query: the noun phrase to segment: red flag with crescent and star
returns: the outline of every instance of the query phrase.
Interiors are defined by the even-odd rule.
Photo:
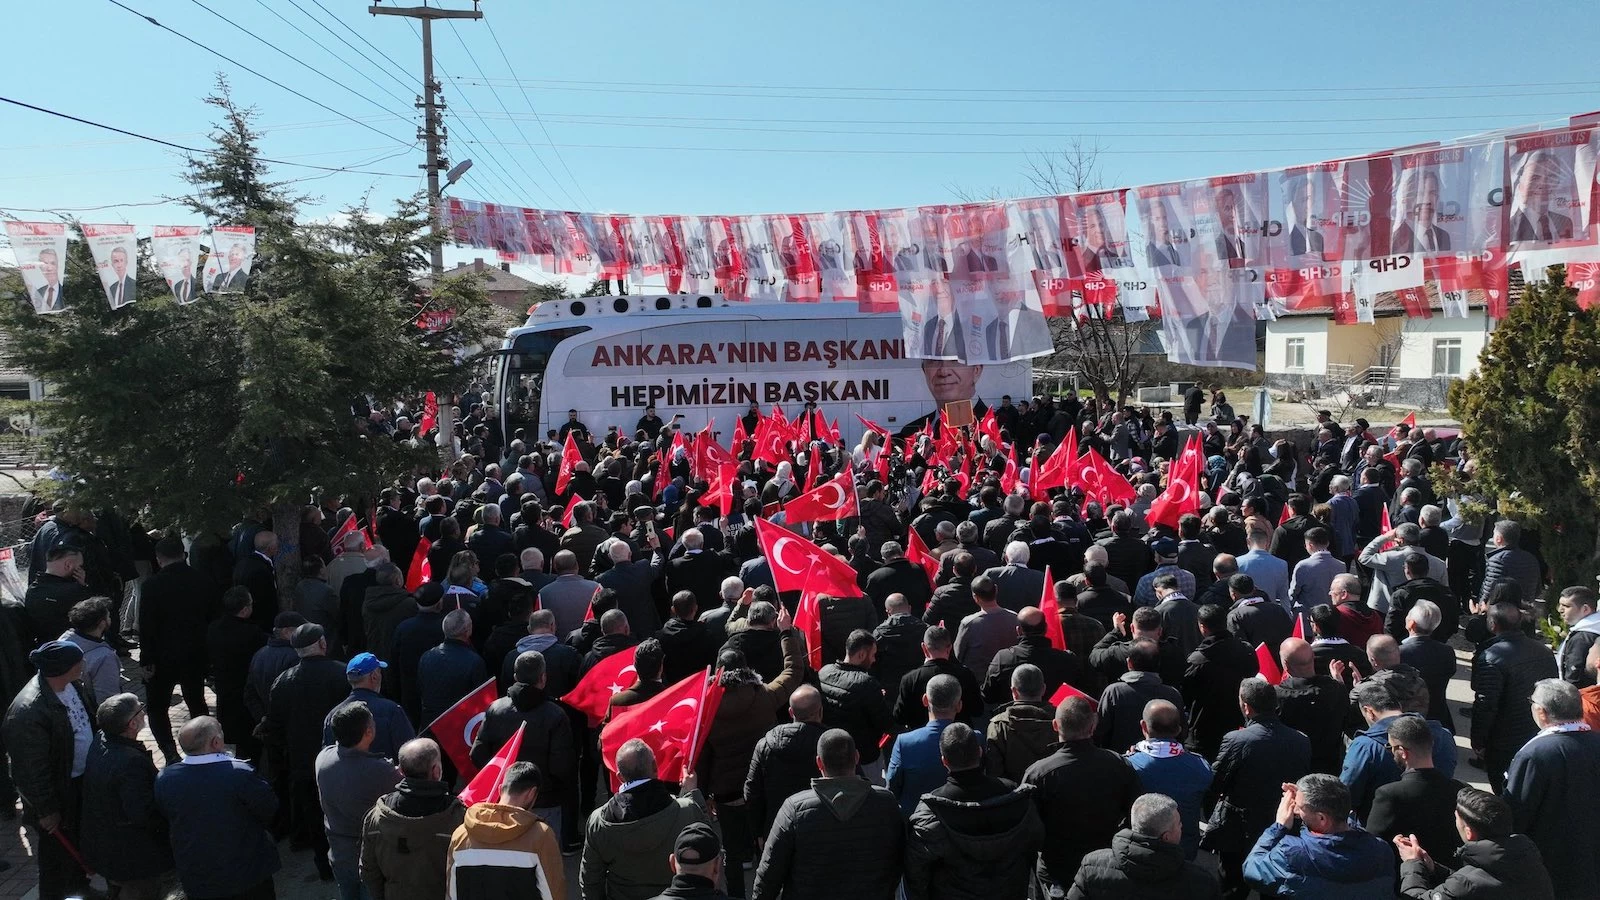
[[[1185,447],[1169,470],[1168,484],[1162,494],[1153,501],[1147,515],[1147,520],[1153,524],[1163,524],[1176,530],[1182,515],[1199,512],[1199,476],[1201,467],[1199,438],[1196,434],[1190,438]]]
[[[939,561],[931,555],[926,545],[915,529],[908,529],[908,542],[906,548],[906,558],[925,571],[931,587],[936,584]]]
[[[470,778],[479,771],[470,758],[471,746],[490,706],[497,698],[496,681],[491,677],[482,685],[470,692],[439,716],[423,730],[431,734],[443,752],[448,756],[463,775]]]
[[[820,592],[809,586],[803,590],[794,615],[794,626],[804,637],[806,642],[808,662],[813,671],[820,671],[823,665],[822,637],[820,599]],[[807,578],[808,585],[814,584],[810,576],[814,570],[814,566],[808,569]]]
[[[1084,487],[1085,496],[1099,501],[1103,507],[1113,503],[1131,503],[1137,494],[1125,477],[1115,471],[1097,451],[1090,447],[1078,464],[1077,482]]]
[[[430,567],[428,563],[428,554],[431,550],[432,543],[425,537],[420,537],[414,551],[408,569],[405,586],[407,591],[414,592],[430,579]]]
[[[1039,608],[1045,619],[1045,631],[1052,647],[1058,650],[1067,650],[1063,627],[1061,623],[1059,605],[1055,597],[1054,584],[1051,570],[1047,564]]]
[[[1275,652],[1264,643],[1259,643],[1255,649],[1255,653],[1260,677],[1275,686],[1281,683],[1285,676],[1278,663]]]
[[[790,500],[784,508],[786,524],[792,524],[823,521],[835,521],[860,515],[852,474],[847,469],[811,490]]]
[[[565,493],[577,463],[582,461],[582,455],[570,430],[566,437],[559,466],[556,488],[557,495]]]
[[[507,768],[516,761],[520,753],[520,747],[526,726],[525,722],[518,726],[517,730],[481,770],[476,773],[457,797],[464,805],[469,806],[479,803],[492,803],[498,801]]]
[[[595,664],[562,699],[564,703],[585,714],[591,728],[599,726],[608,712],[611,697],[632,685],[636,678],[635,661],[636,648],[631,647],[605,657]]]
[[[681,781],[686,772],[692,771],[696,758],[722,699],[723,688],[713,680],[709,667],[685,678],[645,702],[620,709],[601,732],[599,741],[603,760],[608,771],[616,773],[616,753],[628,740],[639,739],[650,745],[656,757],[658,778],[668,781]]]
[[[861,596],[854,569],[846,562],[830,554],[789,530],[758,518],[755,523],[758,542],[771,568],[775,589],[780,592],[804,590],[810,588],[839,597]]]

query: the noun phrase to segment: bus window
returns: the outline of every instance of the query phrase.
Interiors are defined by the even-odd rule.
[[[504,442],[508,447],[517,429],[524,429],[525,440],[530,445],[544,437],[537,432],[541,416],[540,400],[543,392],[545,374],[553,350],[561,341],[591,330],[587,325],[526,333],[516,337],[512,346],[502,359],[498,381],[498,406],[502,411],[501,420],[504,431]]]

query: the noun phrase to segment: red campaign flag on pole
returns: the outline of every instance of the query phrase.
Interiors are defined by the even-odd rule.
[[[811,490],[790,500],[784,509],[786,524],[791,525],[810,522],[835,521],[860,515],[855,485],[850,472],[846,470]]]
[[[933,557],[920,536],[915,529],[908,529],[908,542],[906,551],[907,559],[921,567],[926,573],[931,586],[935,586],[939,565],[938,560]]]
[[[813,671],[820,671],[823,664],[821,614],[819,602],[820,592],[808,586],[802,593],[794,617],[794,625],[806,639],[808,662]],[[807,571],[807,585],[814,584],[811,578],[814,566]]]
[[[458,701],[422,730],[431,733],[443,752],[448,755],[459,771],[469,778],[478,771],[470,758],[470,749],[487,711],[497,697],[496,680],[491,678]]]
[[[875,463],[877,479],[887,486],[890,480],[891,472],[891,445],[886,442],[877,449],[879,450]]]
[[[656,758],[658,777],[668,781],[680,781],[686,772],[691,771],[705,733],[709,729],[721,700],[722,687],[713,684],[709,667],[685,678],[644,703],[622,708],[602,730],[599,740],[603,761],[609,772],[616,773],[616,753],[628,740],[639,739],[651,746]]]
[[[468,807],[478,803],[492,803],[498,801],[506,770],[518,757],[526,724],[523,723],[506,743],[485,766],[483,770],[477,772],[457,797]]]
[[[570,430],[566,437],[559,466],[556,490],[557,495],[565,493],[576,464],[582,461],[582,455]]]
[[[1279,685],[1285,676],[1279,667],[1274,651],[1262,643],[1257,645],[1255,652],[1260,676],[1270,684]]]
[[[579,495],[574,493],[569,500],[563,512],[562,524],[564,528],[571,528],[576,507],[579,503],[583,502],[583,498]]]
[[[1147,520],[1155,524],[1163,524],[1175,530],[1182,515],[1199,512],[1199,451],[1196,437],[1191,438],[1170,469],[1168,483],[1164,491],[1152,503],[1147,515]]]
[[[410,561],[407,574],[406,583],[407,591],[414,592],[420,588],[429,578],[428,554],[431,549],[431,542],[424,537],[419,539]]]
[[[1295,622],[1292,630],[1291,637],[1297,638],[1305,640],[1305,614],[1296,612],[1295,617]]]
[[[436,427],[439,407],[435,393],[430,391],[425,394],[423,412],[419,424],[419,436],[424,436]]]
[[[586,715],[591,728],[599,726],[604,719],[612,696],[632,685],[636,677],[635,662],[636,648],[631,647],[605,657],[595,664],[563,698],[563,702]]]
[[[1068,683],[1063,683],[1050,699],[1051,704],[1058,707],[1071,697],[1079,697],[1087,701],[1092,709],[1098,709],[1098,700]]]
[[[1039,607],[1045,618],[1046,634],[1050,641],[1052,647],[1058,650],[1068,650],[1060,618],[1059,606],[1055,597],[1054,582],[1050,568],[1046,566],[1044,584],[1040,600]]]
[[[1395,292],[1397,297],[1401,300],[1406,316],[1412,318],[1432,319],[1432,313],[1425,287],[1420,286],[1399,289]]]
[[[763,519],[757,519],[755,524],[758,541],[763,554],[770,563],[775,589],[780,592],[802,590],[810,587],[833,596],[848,597],[861,596],[854,569],[846,562],[837,558],[790,531]]]
[[[868,419],[857,413],[856,418],[868,429],[878,433],[887,440],[891,435],[887,428],[872,420]]]

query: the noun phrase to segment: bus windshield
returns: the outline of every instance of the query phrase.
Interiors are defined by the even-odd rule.
[[[541,419],[541,399],[543,394],[545,373],[554,348],[564,340],[590,330],[586,325],[545,330],[518,335],[505,355],[498,373],[498,389],[504,445],[508,447],[518,429],[524,429],[525,440],[530,445],[542,437],[536,433]]]

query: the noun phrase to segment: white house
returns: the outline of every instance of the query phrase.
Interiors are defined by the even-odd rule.
[[[1475,297],[1465,318],[1445,318],[1441,307],[1435,302],[1432,318],[1407,318],[1399,301],[1383,294],[1374,305],[1374,323],[1334,324],[1331,310],[1294,310],[1266,324],[1264,368],[1270,388],[1315,391],[1324,396],[1347,389],[1370,390],[1382,398],[1408,405],[1443,409],[1449,382],[1476,371],[1478,358],[1497,322],[1487,317],[1480,297]]]

